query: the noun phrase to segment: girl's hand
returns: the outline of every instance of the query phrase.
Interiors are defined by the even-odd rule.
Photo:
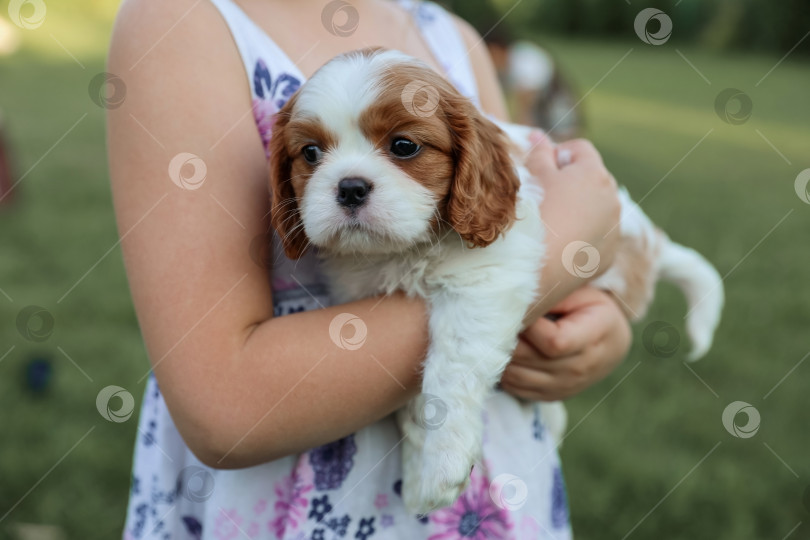
[[[522,333],[511,362],[502,375],[501,388],[519,398],[532,401],[554,401],[566,399],[580,392],[606,377],[625,358],[631,343],[631,327],[610,293],[587,286],[578,290],[556,306],[550,313],[560,318],[555,321],[542,317]]]
[[[550,221],[558,224],[554,229],[548,231],[547,240],[552,242],[558,238],[588,242],[599,251],[601,258],[600,271],[610,266],[620,235],[618,224],[621,212],[616,180],[606,167],[600,154],[589,140],[577,139],[555,145],[542,131],[536,131],[531,134],[532,150],[526,155],[526,164],[544,191],[544,200],[541,208],[542,216],[547,225]]]
[[[525,163],[544,193],[540,211],[546,231],[545,238],[547,251],[542,273],[541,290],[542,305],[536,305],[528,312],[525,322],[529,327],[547,312],[549,305],[556,305],[605,271],[612,263],[620,237],[619,222],[621,210],[616,181],[606,168],[599,153],[590,142],[580,139],[554,145],[543,132],[537,131],[530,137],[532,148],[525,158]],[[588,246],[595,248],[598,258],[588,257],[589,264],[595,263],[593,268],[586,268],[587,272],[579,272],[569,254],[572,244],[577,253]]]

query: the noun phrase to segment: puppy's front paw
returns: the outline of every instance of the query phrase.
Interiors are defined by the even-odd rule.
[[[413,475],[409,478],[410,482],[403,482],[403,499],[409,511],[419,514],[425,514],[434,510],[452,505],[468,486],[473,465],[479,457],[480,445],[473,445],[464,448],[451,444],[439,437],[433,437],[429,435],[422,450],[421,459],[421,469],[418,476]]]
[[[416,444],[407,437],[403,440],[402,451],[402,463],[403,467],[402,482],[402,493],[403,501],[406,507],[411,513],[416,514],[420,513],[420,505],[419,501],[420,491],[420,483],[419,481],[422,469],[422,453],[421,446]]]

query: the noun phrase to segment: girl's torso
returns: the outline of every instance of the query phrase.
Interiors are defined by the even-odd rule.
[[[227,540],[239,538],[286,540],[350,539],[369,540],[405,539],[414,540],[570,538],[565,490],[556,448],[542,424],[539,404],[526,404],[498,391],[486,402],[483,462],[473,470],[469,488],[454,505],[421,518],[407,514],[401,502],[400,434],[392,415],[347,437],[303,453],[239,471],[213,470],[201,464],[188,449],[176,429],[153,375],[143,400],[136,446],[125,539],[201,539]],[[276,113],[317,67],[339,52],[375,43],[402,47],[407,52],[432,63],[462,92],[477,103],[476,83],[466,46],[452,17],[433,4],[408,1],[357,3],[358,8],[342,0],[321,3],[242,0],[243,10],[231,0],[210,0],[220,11],[231,32],[247,74],[255,122],[266,151]],[[275,316],[327,306],[332,302],[317,260],[312,253],[297,261],[287,260],[275,235],[273,240],[271,280]],[[290,20],[311,20],[305,25],[284,24]]]

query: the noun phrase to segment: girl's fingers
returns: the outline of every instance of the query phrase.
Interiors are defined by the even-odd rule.
[[[596,306],[586,306],[571,312],[557,321],[557,333],[550,340],[559,356],[566,356],[578,353],[590,346],[596,344],[601,341],[609,329],[613,319],[605,316],[605,312]]]
[[[557,334],[557,323],[545,317],[542,317],[525,329],[520,336],[519,344],[526,343],[534,348],[534,354],[543,353],[546,344],[553,336]]]
[[[537,349],[524,339],[519,339],[512,356],[512,362],[530,367],[544,360]]]
[[[502,384],[506,384],[524,389],[536,391],[555,387],[555,376],[540,370],[518,365],[512,363],[506,369],[502,377]]]
[[[527,155],[525,164],[532,174],[545,180],[553,173],[558,171],[555,145],[545,133],[541,131],[533,131],[529,137],[531,147]]]
[[[571,159],[570,164],[576,164],[584,166],[594,166],[605,167],[601,155],[590,141],[583,139],[575,139],[557,145],[557,152],[565,152],[570,154]]]
[[[543,317],[523,332],[523,337],[543,355],[553,360],[570,356],[581,352],[589,345],[602,337],[604,331],[602,322],[599,317],[595,317],[588,307],[583,307],[564,315],[555,322]]]

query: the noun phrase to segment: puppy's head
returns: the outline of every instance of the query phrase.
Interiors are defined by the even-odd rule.
[[[490,244],[515,220],[515,206],[519,182],[510,159],[507,139],[503,133],[445,80],[422,62],[395,51],[365,49],[339,56],[322,67],[279,112],[270,144],[271,162],[271,218],[290,258],[299,258],[310,243],[332,253],[387,253],[400,251],[420,242],[429,242],[449,225],[471,246],[482,247]]]

